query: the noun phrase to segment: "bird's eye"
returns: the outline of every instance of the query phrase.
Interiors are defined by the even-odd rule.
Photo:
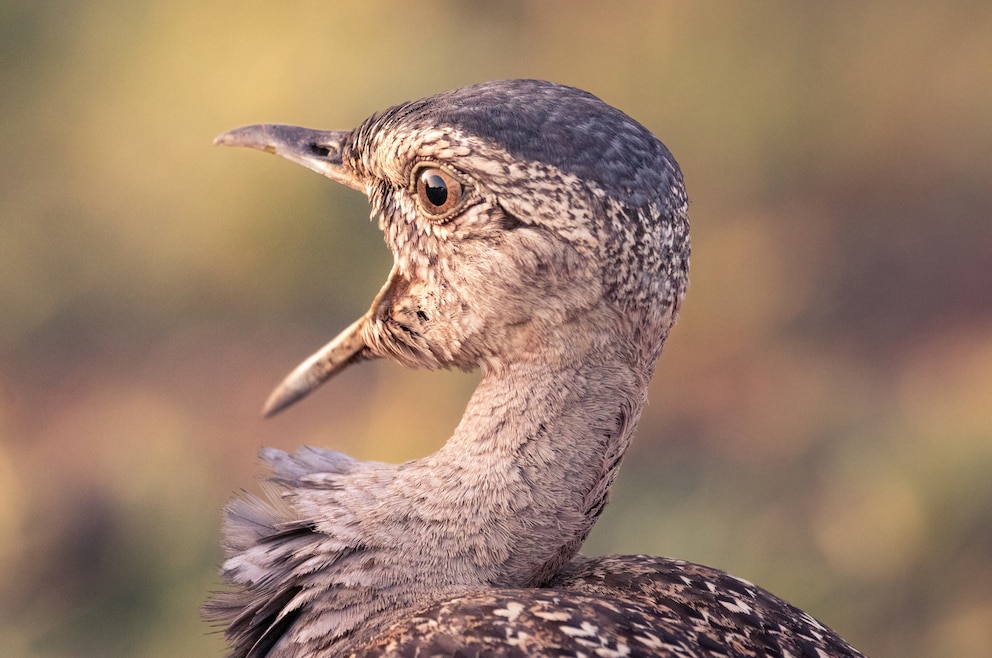
[[[465,185],[451,174],[437,166],[427,166],[416,171],[414,181],[417,199],[422,212],[433,220],[443,220],[450,216],[460,205],[465,193]]]

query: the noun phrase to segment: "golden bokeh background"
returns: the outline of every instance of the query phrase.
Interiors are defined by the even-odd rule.
[[[361,196],[271,156],[210,147],[214,134],[238,125],[265,121],[349,129],[374,110],[456,86],[494,78],[538,77],[583,87],[636,118],[663,139],[683,166],[692,203],[694,246],[690,294],[652,385],[651,400],[609,507],[585,551],[660,553],[710,564],[750,579],[813,613],[871,656],[984,656],[992,642],[992,5],[983,1],[945,3],[391,2],[42,2],[0,1],[0,656],[220,656],[224,643],[198,618],[199,603],[218,584],[220,509],[232,491],[256,486],[260,446],[326,445],[363,458],[398,461],[427,454],[449,435],[476,378],[462,373],[409,372],[385,362],[352,369],[301,405],[269,422],[257,416],[267,392],[289,369],[366,309],[391,263]]]

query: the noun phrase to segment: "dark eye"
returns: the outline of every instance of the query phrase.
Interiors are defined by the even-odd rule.
[[[415,186],[417,198],[421,209],[425,214],[434,219],[443,219],[459,206],[464,196],[464,185],[456,178],[446,171],[438,167],[424,167],[415,174]]]

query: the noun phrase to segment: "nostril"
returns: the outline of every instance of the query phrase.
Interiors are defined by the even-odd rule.
[[[319,157],[326,157],[330,152],[330,148],[314,143],[308,144],[308,146],[311,153]]]

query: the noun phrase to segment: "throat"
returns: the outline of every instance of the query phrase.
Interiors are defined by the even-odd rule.
[[[485,373],[454,435],[439,452],[419,462],[436,486],[436,499],[452,501],[448,522],[467,541],[475,541],[484,549],[472,556],[480,577],[490,585],[513,587],[541,585],[576,554],[603,509],[644,403],[649,374],[637,370],[629,364],[598,349],[596,357],[575,358],[557,367],[548,367],[548,360],[524,361]]]

